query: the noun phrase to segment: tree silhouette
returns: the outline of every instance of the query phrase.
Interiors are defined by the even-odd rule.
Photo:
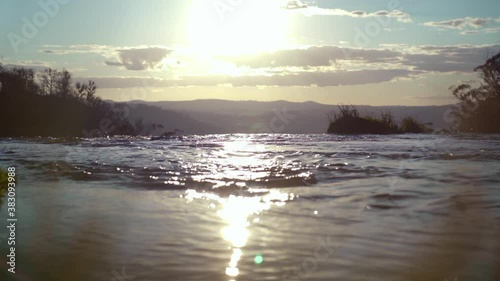
[[[86,98],[88,102],[92,104],[96,99],[95,95],[97,87],[94,81],[90,81],[89,79],[87,86]]]
[[[60,71],[62,72],[57,73],[58,78],[56,82],[56,91],[57,95],[61,96],[65,96],[74,95],[72,85],[72,75],[66,70]]]
[[[77,97],[83,100],[86,100],[89,104],[93,104],[95,101],[95,95],[97,88],[97,87],[94,81],[93,81],[88,80],[87,84],[78,82],[75,85],[76,89],[76,93],[75,93]]]
[[[497,122],[500,118],[500,52],[486,61],[486,63],[475,68],[474,71],[478,73],[478,79],[477,83],[462,84],[450,88],[453,94],[460,102],[453,110],[453,115],[455,118],[455,129],[459,131],[466,132],[500,133],[500,123]]]
[[[50,68],[46,68],[43,72],[39,74],[41,82],[42,95],[55,95],[55,93],[56,95],[58,75],[59,77],[58,71]]]
[[[7,69],[0,65],[0,82],[1,86],[0,89],[0,93],[6,93],[11,92],[29,94],[37,94],[39,91],[39,87],[36,82],[35,75],[34,71],[30,69],[19,68],[15,68]]]
[[[35,136],[81,136],[90,137],[120,134],[135,134],[133,127],[127,120],[126,107],[120,104],[105,102],[96,96],[97,86],[93,81],[73,84],[71,73],[66,70],[59,71],[49,68],[37,74],[33,69],[3,67],[0,63],[0,93],[2,101],[0,105],[0,119],[10,121],[0,127],[0,137]]]

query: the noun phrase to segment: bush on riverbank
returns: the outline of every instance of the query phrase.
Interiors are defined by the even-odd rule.
[[[361,117],[358,110],[353,106],[347,106],[343,105],[338,107],[338,111],[333,112],[329,115],[330,123],[327,133],[334,134],[392,134],[415,133],[429,133],[433,131],[428,124],[424,124],[411,117],[405,117],[399,126],[390,112],[382,113],[380,118],[370,117]]]

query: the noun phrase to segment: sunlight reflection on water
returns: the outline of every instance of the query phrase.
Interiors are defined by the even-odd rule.
[[[60,144],[46,144],[41,140],[5,140],[0,143],[0,160],[9,165],[18,166],[23,175],[22,192],[18,193],[23,224],[19,225],[20,256],[26,257],[26,263],[18,266],[39,280],[110,280],[110,270],[123,264],[140,280],[278,280],[281,274],[298,269],[295,280],[375,280],[382,275],[387,280],[453,280],[455,275],[461,280],[495,280],[499,261],[498,224],[500,213],[498,179],[500,137],[414,136],[343,137],[318,135],[273,135],[267,136],[224,135],[202,137],[194,136],[182,141],[153,142],[133,138],[128,144],[116,139],[81,141],[71,161],[61,161]],[[314,271],[302,266],[314,257],[318,238],[330,237],[337,250]],[[390,187],[387,177],[399,178],[401,185]],[[426,142],[430,148],[424,154],[414,147],[421,147]],[[81,270],[73,272],[75,263]],[[7,251],[3,243],[0,250]]]
[[[274,206],[281,207],[285,205],[287,201],[293,200],[295,195],[282,192],[278,190],[256,189],[250,189],[249,192],[258,196],[251,197],[231,195],[227,198],[223,198],[217,195],[191,190],[186,191],[185,198],[189,201],[197,199],[209,199],[216,200],[219,204],[220,210],[217,211],[217,214],[227,225],[220,230],[220,234],[225,241],[229,242],[229,246],[232,251],[228,266],[225,270],[226,275],[230,277],[237,277],[240,272],[238,267],[238,263],[243,255],[243,249],[251,235],[249,228],[250,224],[259,222],[258,216],[263,212],[268,210]]]
[[[294,194],[284,193],[278,190],[272,190],[264,188],[250,188],[246,190],[251,196],[244,196],[232,194],[226,197],[222,197],[213,193],[199,192],[192,190],[187,190],[185,198],[189,201],[196,199],[209,199],[217,201],[220,209],[217,211],[217,215],[223,220],[226,225],[220,231],[222,238],[229,243],[229,246],[232,251],[228,265],[225,270],[225,274],[233,279],[240,274],[238,263],[244,254],[242,250],[246,245],[251,235],[249,227],[253,223],[258,223],[260,214],[274,206],[284,206],[286,202],[294,199]],[[258,153],[264,152],[267,148],[263,145],[252,143],[247,140],[239,140],[241,141],[227,142],[223,144],[224,149],[217,152],[206,160],[218,166],[227,167],[223,171],[215,172],[216,178],[222,179],[227,178],[243,180],[247,180],[256,177],[256,172],[249,169],[245,169],[245,167],[272,165],[273,160],[258,158]],[[213,188],[219,188],[229,183],[221,182],[213,186]],[[257,175],[263,177],[268,174],[265,172],[261,175]]]

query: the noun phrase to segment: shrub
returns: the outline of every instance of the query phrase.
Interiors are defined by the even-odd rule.
[[[420,122],[412,117],[406,116],[408,117],[403,118],[401,122],[400,131],[404,133],[430,133],[434,130],[429,126],[432,124],[424,124]]]
[[[337,134],[387,134],[410,133],[429,133],[433,131],[431,128],[431,124],[424,124],[411,117],[406,117],[401,121],[401,125],[399,127],[394,117],[391,112],[383,112],[379,119],[374,117],[360,117],[359,111],[353,106],[340,106],[338,111],[330,113],[329,115],[330,124],[327,132]]]
[[[339,119],[342,118],[359,118],[359,112],[357,108],[356,108],[352,105],[339,105],[338,108],[338,113],[337,111],[333,111],[328,115],[330,122],[334,122]]]

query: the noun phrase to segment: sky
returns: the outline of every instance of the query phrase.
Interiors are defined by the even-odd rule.
[[[319,0],[313,1],[255,0],[1,0],[0,5],[0,63],[9,66],[21,66],[42,70],[47,67],[72,71],[75,81],[95,80],[99,88],[98,93],[101,97],[118,101],[137,100],[191,100],[200,99],[312,101],[328,104],[398,105],[438,105],[455,103],[448,87],[478,79],[472,69],[500,51],[500,0]]]

